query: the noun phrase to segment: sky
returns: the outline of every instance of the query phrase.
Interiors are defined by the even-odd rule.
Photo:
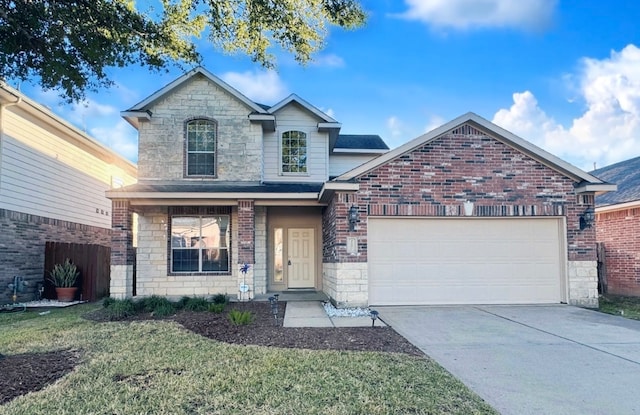
[[[392,149],[467,112],[472,111],[553,154],[587,171],[605,166],[640,155],[640,2],[628,0],[613,1],[591,0],[360,0],[368,15],[366,26],[353,32],[332,26],[328,32],[324,49],[314,56],[314,62],[302,67],[287,53],[276,50],[277,69],[269,72],[245,56],[224,54],[204,41],[199,42],[204,67],[256,102],[272,105],[294,93],[341,122],[343,134],[379,134]],[[174,67],[167,73],[152,73],[139,67],[108,70],[116,86],[88,94],[86,103],[67,105],[55,91],[44,91],[36,84],[24,83],[18,86],[26,94],[132,161],[137,161],[137,131],[121,118],[120,112],[133,106],[182,74],[183,70]]]

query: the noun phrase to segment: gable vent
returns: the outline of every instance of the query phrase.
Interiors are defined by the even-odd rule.
[[[459,135],[463,135],[467,136],[470,135],[475,136],[480,135],[484,135],[484,133],[468,124],[463,124],[450,132],[450,134]]]

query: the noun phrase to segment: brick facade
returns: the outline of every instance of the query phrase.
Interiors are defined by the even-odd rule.
[[[0,211],[0,304],[10,303],[13,292],[6,286],[12,282],[14,276],[23,276],[28,283],[25,292],[19,294],[18,301],[28,301],[35,297],[37,283],[43,282],[45,275],[44,265],[45,243],[49,241],[109,246],[111,242],[111,230],[107,229],[2,209]]]
[[[640,296],[640,207],[636,207],[608,212],[604,212],[596,214],[596,226],[597,240],[604,244],[606,267],[607,288],[609,293],[623,295]]]
[[[579,217],[588,206],[593,206],[593,196],[578,197],[574,189],[574,181],[523,153],[477,130],[463,126],[396,158],[356,178],[361,188],[355,193],[336,193],[323,213],[323,226],[330,228],[324,230],[323,262],[327,263],[367,262],[367,216],[420,216],[424,217],[465,216],[463,203],[470,200],[475,205],[473,215],[484,217],[544,216],[565,216],[567,226],[566,231],[569,275],[577,268],[583,274],[584,263],[596,264],[595,233],[593,228],[579,230]],[[596,287],[591,279],[584,281],[576,278],[569,282],[570,302],[590,306],[597,304]],[[350,206],[358,206],[359,221],[354,232],[349,230],[347,217]],[[346,239],[354,236],[358,238],[358,256],[346,252]],[[571,298],[571,292],[584,294],[584,298]],[[341,280],[328,271],[327,278]]]

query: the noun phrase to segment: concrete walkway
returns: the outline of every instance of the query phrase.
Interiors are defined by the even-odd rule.
[[[283,327],[371,327],[372,321],[370,317],[329,317],[320,301],[288,301],[286,307]],[[381,320],[376,320],[375,326],[386,326]]]

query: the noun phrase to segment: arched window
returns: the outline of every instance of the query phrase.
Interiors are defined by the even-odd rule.
[[[186,176],[216,176],[217,127],[215,121],[204,119],[196,119],[186,122],[186,133],[185,154],[186,164],[185,168]]]
[[[306,133],[299,131],[287,131],[282,134],[282,173],[307,173],[307,142]]]

